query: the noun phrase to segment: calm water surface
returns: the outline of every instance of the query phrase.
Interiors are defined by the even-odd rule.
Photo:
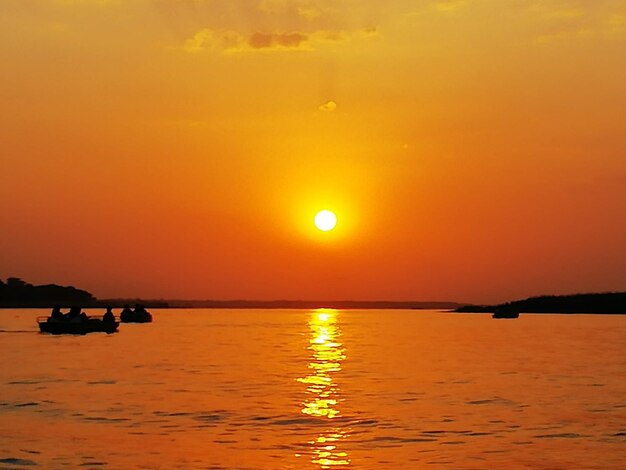
[[[589,469],[626,468],[626,316],[588,316],[526,315],[517,320],[492,320],[487,315],[407,311],[261,310],[156,310],[153,325],[122,325],[117,335],[93,334],[81,337],[50,336],[37,333],[35,318],[41,310],[0,310],[0,469],[44,468],[159,469],[404,469],[435,468],[474,469],[492,468]]]

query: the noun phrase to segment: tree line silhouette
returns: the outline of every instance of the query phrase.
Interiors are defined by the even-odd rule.
[[[170,304],[161,300],[148,300],[136,298],[106,299],[98,299],[88,291],[71,286],[62,286],[54,284],[38,285],[31,284],[17,277],[10,277],[5,281],[0,280],[0,308],[50,308],[56,305],[67,307],[75,306],[85,308],[107,307],[118,308],[128,304],[141,304],[147,307],[160,308],[168,308]]]
[[[93,306],[97,303],[97,299],[90,293],[84,290],[78,289],[72,286],[60,286],[55,284],[39,285],[34,285],[24,281],[16,277],[9,277],[5,282],[0,279],[0,307],[48,307],[55,304],[68,305]]]
[[[568,295],[550,295],[540,296],[494,305],[468,305],[460,307],[454,311],[461,312],[492,313],[496,311],[505,312],[532,313],[586,313],[609,314],[626,314],[626,292],[612,292],[608,293],[592,293]]]

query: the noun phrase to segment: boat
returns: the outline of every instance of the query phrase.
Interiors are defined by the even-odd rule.
[[[116,332],[119,325],[119,321],[110,321],[104,322],[101,317],[94,316],[80,322],[76,322],[60,320],[52,321],[47,317],[38,317],[37,322],[42,333],[57,334],[66,334],[83,335],[95,332],[103,332],[109,334]]]
[[[493,320],[494,319],[515,319],[519,317],[519,312],[511,310],[496,309],[492,315]]]
[[[139,312],[122,312],[120,316],[120,321],[123,323],[152,323],[152,316],[149,312],[144,310]]]

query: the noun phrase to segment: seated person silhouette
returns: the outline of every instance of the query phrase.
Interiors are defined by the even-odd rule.
[[[103,322],[115,322],[115,317],[113,313],[112,314],[112,309],[111,307],[107,307],[106,309],[106,313],[104,315],[102,319]]]
[[[87,320],[88,319],[87,315],[83,312],[82,312],[80,307],[71,307],[70,310],[65,317],[66,317],[66,319],[73,323],[79,323]]]
[[[120,315],[120,317],[122,321],[130,320],[133,316],[133,312],[128,304],[126,304],[123,309]]]
[[[59,321],[63,321],[65,318],[63,313],[62,313],[59,305],[55,305],[52,310],[51,313],[50,318],[49,316],[48,321],[58,322]]]

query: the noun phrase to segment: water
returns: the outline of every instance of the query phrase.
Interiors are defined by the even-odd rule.
[[[393,469],[434,468],[477,469],[492,468],[591,469],[624,468],[626,453],[626,316],[591,316],[523,315],[517,320],[492,320],[487,315],[407,311],[207,310],[156,311],[154,324],[122,325],[117,335],[95,334],[79,337],[41,335],[36,332],[35,317],[44,312],[35,310],[0,310],[0,469],[48,468],[149,469]]]

